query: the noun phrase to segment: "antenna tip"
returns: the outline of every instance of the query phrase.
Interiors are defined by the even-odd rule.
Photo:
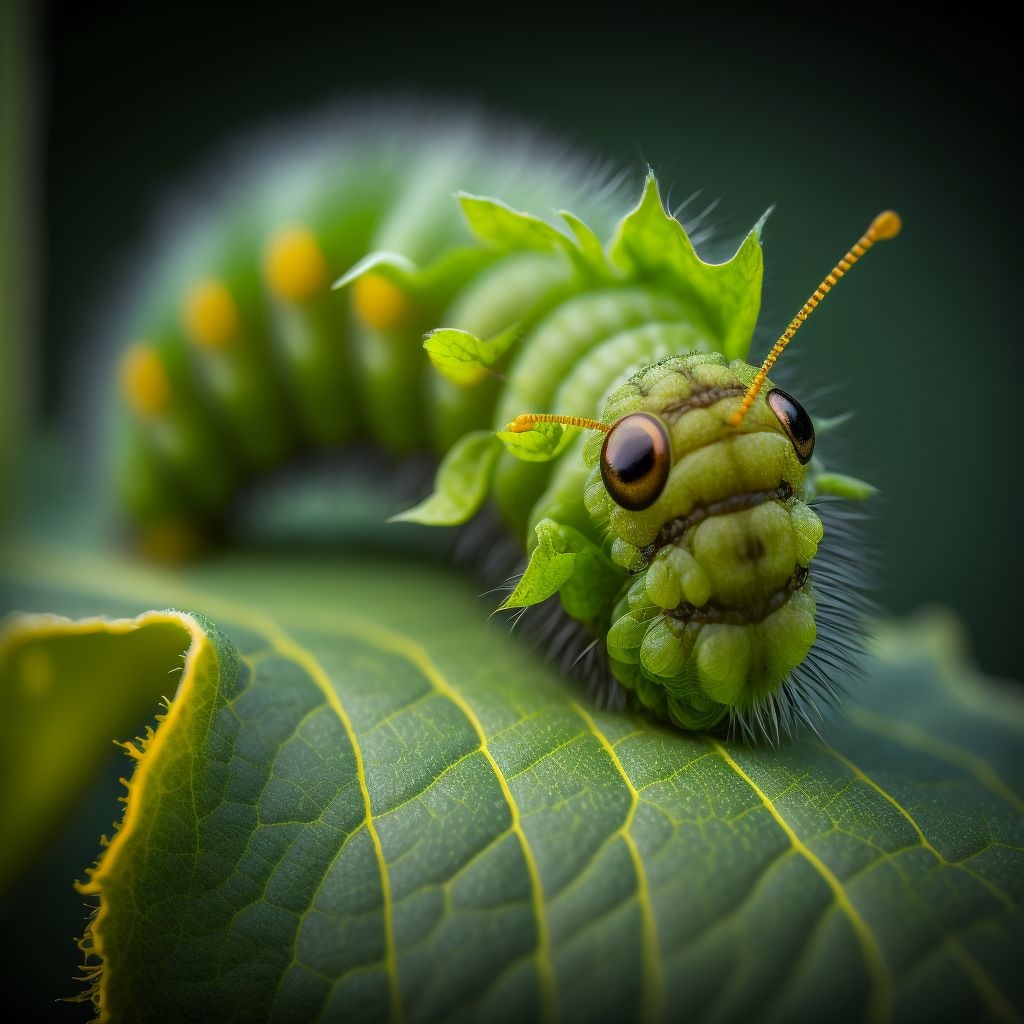
[[[535,424],[534,416],[527,414],[519,414],[514,420],[507,424],[506,431],[514,433],[526,432],[532,430]]]
[[[896,212],[891,210],[886,210],[879,214],[873,221],[869,229],[869,233],[875,241],[891,239],[900,233],[902,226],[902,220]]]

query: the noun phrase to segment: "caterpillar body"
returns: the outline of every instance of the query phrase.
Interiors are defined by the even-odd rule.
[[[752,734],[790,731],[833,695],[832,671],[857,645],[856,631],[821,609],[847,606],[841,574],[818,554],[824,526],[812,503],[823,495],[864,498],[869,486],[823,469],[810,419],[796,400],[767,381],[769,365],[822,295],[874,241],[898,231],[896,215],[882,216],[825,280],[760,370],[746,361],[759,310],[763,267],[759,223],[725,264],[702,262],[681,223],[666,211],[650,173],[638,202],[615,222],[612,213],[627,203],[622,182],[552,152],[522,132],[498,137],[460,118],[424,126],[398,119],[380,131],[368,120],[272,157],[186,235],[145,288],[120,365],[119,494],[145,545],[154,554],[178,554],[215,529],[242,481],[300,451],[375,441],[398,454],[428,448],[441,457],[432,495],[397,518],[440,526],[466,522],[491,497],[508,527],[524,540],[529,562],[502,607],[527,607],[554,597],[604,648],[611,671],[638,704],[685,729],[733,728]]]

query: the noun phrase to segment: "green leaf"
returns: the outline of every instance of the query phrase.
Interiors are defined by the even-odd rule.
[[[763,262],[758,238],[764,217],[756,225],[730,260],[721,264],[707,264],[698,257],[682,225],[664,209],[654,174],[649,174],[639,203],[618,225],[609,249],[610,262],[630,277],[655,281],[671,294],[684,295],[696,303],[727,359],[746,358],[760,308]]]
[[[511,430],[498,431],[495,436],[502,442],[508,452],[521,461],[530,462],[548,462],[563,450],[566,432],[566,428],[561,423],[535,422],[531,429],[515,431]]]
[[[399,253],[386,251],[375,251],[362,258],[332,284],[332,289],[342,289],[367,274],[372,272],[402,287],[409,289],[421,271],[409,258]]]
[[[1024,718],[1020,694],[983,682],[959,661],[943,623],[886,631],[843,718],[796,744],[758,749],[674,731],[629,714],[599,711],[502,631],[485,627],[485,609],[454,576],[405,563],[221,559],[183,574],[161,574],[101,558],[22,546],[3,560],[7,603],[74,613],[171,603],[210,615],[231,641],[191,618],[162,613],[129,629],[28,618],[15,631],[72,667],[70,680],[104,702],[121,646],[152,629],[178,629],[177,644],[155,641],[140,684],[152,689],[188,656],[178,693],[132,777],[126,818],[92,878],[101,898],[92,938],[105,958],[101,1009],[113,1020],[424,1019],[551,1019],[769,1018],[846,1020],[1011,1019],[1020,1005],[1024,883],[1024,770],[1019,754]],[[110,648],[97,658],[78,645],[107,632]],[[6,667],[5,685],[19,686],[22,670]]]
[[[558,215],[572,231],[572,238],[557,227],[535,215],[513,209],[499,200],[461,193],[459,200],[470,227],[476,237],[486,245],[499,251],[516,251],[559,252],[565,254],[582,274],[592,279],[611,276],[600,240],[584,222],[568,211],[559,211]]]
[[[824,472],[813,475],[810,482],[816,495],[826,495],[855,500],[864,500],[877,493],[877,489],[871,484],[854,477],[842,474],[829,472]]]
[[[557,593],[567,613],[581,622],[589,622],[608,613],[621,586],[621,570],[583,533],[570,526],[546,518],[539,521],[534,528],[536,540],[528,565],[514,590],[501,605],[502,609],[520,608],[538,604]]]
[[[816,436],[822,436],[839,428],[852,420],[855,414],[850,411],[830,417],[824,417],[819,415],[814,417],[814,427]]]
[[[435,369],[448,380],[463,386],[471,386],[479,383],[487,377],[488,372],[521,334],[520,326],[514,325],[485,341],[466,331],[449,328],[441,328],[430,332],[424,342],[424,347]]]
[[[591,228],[582,221],[579,217],[567,210],[560,210],[559,214],[573,232],[584,263],[596,270],[607,272],[608,267],[601,241]]]
[[[407,293],[428,299],[433,295],[449,295],[452,290],[486,265],[493,257],[475,246],[453,246],[442,251],[422,267],[401,253],[384,250],[373,251],[361,259],[333,283],[332,289],[337,290],[345,288],[360,278],[372,273],[393,283]]]
[[[550,519],[542,519],[535,527],[536,542],[526,569],[512,592],[501,604],[501,609],[521,608],[537,604],[556,594],[568,581],[575,571],[579,553],[582,549],[581,541],[589,546],[590,542],[575,530],[561,525]]]
[[[413,508],[391,517],[390,522],[413,522],[428,525],[457,525],[468,521],[479,509],[487,497],[492,473],[501,449],[490,430],[470,431],[453,445],[439,465],[435,478],[433,493]]]
[[[502,250],[560,251],[565,249],[569,240],[564,234],[552,225],[535,215],[513,209],[500,200],[463,193],[459,193],[458,200],[471,230],[479,240],[492,247]]]

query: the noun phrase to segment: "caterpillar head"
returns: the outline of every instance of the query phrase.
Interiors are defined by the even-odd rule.
[[[590,469],[584,499],[589,513],[612,534],[611,556],[628,574],[615,605],[606,641],[614,674],[646,705],[688,728],[710,728],[727,716],[747,713],[763,703],[806,657],[816,636],[810,565],[822,535],[822,522],[801,498],[814,438],[810,419],[795,400],[774,388],[757,395],[739,427],[731,422],[758,370],[713,353],[671,357],[636,374],[608,400],[603,419],[611,429],[588,440],[583,456]]]
[[[901,229],[897,214],[881,213],[812,294],[759,368],[712,351],[673,356],[640,370],[607,400],[602,420],[548,413],[521,414],[500,435],[507,444],[525,432],[541,434],[528,445],[518,441],[524,459],[556,455],[564,425],[596,431],[582,449],[587,475],[583,502],[594,523],[586,535],[607,536],[611,563],[626,571],[606,589],[602,558],[576,529],[545,518],[536,524],[537,542],[525,575],[502,607],[522,607],[560,591],[566,611],[583,622],[609,621],[605,642],[612,671],[640,702],[686,729],[709,729],[724,721],[771,735],[805,714],[795,670],[814,688],[822,686],[822,673],[808,658],[817,636],[814,558],[824,534],[823,523],[806,502],[805,480],[814,448],[814,426],[798,402],[767,380],[774,362],[823,297],[875,241],[893,237]],[[826,644],[830,664],[847,658],[845,642],[832,636]],[[848,495],[867,486],[848,479],[831,493]],[[820,590],[832,618],[836,602]],[[814,483],[820,492],[825,476],[816,472]],[[776,729],[765,726],[765,711]]]

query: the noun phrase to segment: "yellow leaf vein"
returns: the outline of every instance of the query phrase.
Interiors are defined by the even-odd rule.
[[[392,1020],[399,1021],[403,1019],[393,921],[393,906],[389,875],[379,835],[374,823],[371,800],[366,778],[361,748],[353,725],[331,681],[318,661],[311,653],[273,623],[265,622],[261,631],[265,633],[279,652],[302,666],[324,694],[325,700],[342,724],[351,745],[355,760],[357,777],[364,805],[364,821],[373,845],[380,870],[385,938],[385,952],[389,983],[389,993]]]
[[[991,765],[975,754],[954,743],[928,733],[911,723],[887,719],[858,705],[850,705],[847,710],[851,720],[862,728],[912,749],[922,751],[964,770],[985,787],[1002,798],[1019,812],[1024,814],[1024,801],[994,770]]]
[[[871,982],[868,1011],[871,1021],[884,1021],[890,1017],[892,999],[890,974],[877,939],[851,900],[843,885],[831,870],[800,838],[789,823],[780,813],[774,803],[734,759],[726,748],[717,740],[706,740],[732,770],[752,789],[769,813],[786,835],[796,852],[806,860],[825,882],[832,892],[836,905],[847,917],[862,949]]]
[[[629,791],[631,803],[628,811],[616,834],[621,836],[627,846],[633,864],[637,882],[637,895],[643,926],[643,936],[641,956],[644,973],[644,994],[642,1020],[661,1020],[664,1016],[664,985],[658,929],[652,901],[649,881],[644,863],[631,830],[640,801],[640,796],[610,741],[587,710],[575,701],[571,701],[572,706],[606,753]]]

